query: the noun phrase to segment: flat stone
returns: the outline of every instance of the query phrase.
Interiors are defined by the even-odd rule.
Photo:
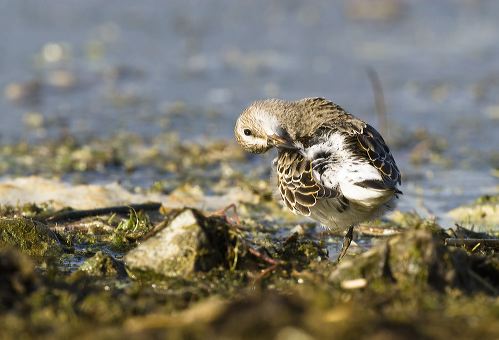
[[[138,278],[145,278],[158,276],[169,277],[178,277],[187,276],[198,271],[207,271],[226,262],[224,252],[227,246],[227,226],[221,223],[220,218],[207,218],[198,211],[193,209],[184,209],[177,213],[167,225],[127,254],[124,259],[126,268],[131,277]]]

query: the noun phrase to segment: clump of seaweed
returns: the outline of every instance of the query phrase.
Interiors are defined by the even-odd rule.
[[[292,265],[293,268],[297,270],[303,270],[313,261],[318,261],[327,260],[328,254],[323,245],[320,244],[315,241],[306,238],[300,237],[298,233],[294,233],[282,243],[278,250],[280,259]]]
[[[113,233],[110,237],[112,245],[119,249],[129,248],[134,245],[137,241],[150,231],[153,227],[147,214],[143,210],[137,211],[134,209],[130,209],[130,211],[128,219],[121,221],[115,229]]]

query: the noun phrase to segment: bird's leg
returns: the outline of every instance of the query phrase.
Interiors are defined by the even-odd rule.
[[[345,256],[353,238],[353,226],[350,226],[347,232],[344,237],[343,242],[342,248],[340,253],[337,259],[337,263],[339,263],[344,256]]]

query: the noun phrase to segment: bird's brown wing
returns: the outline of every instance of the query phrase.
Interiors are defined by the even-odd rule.
[[[340,191],[333,188],[327,188],[318,183],[313,177],[311,161],[306,159],[300,154],[296,152],[286,151],[281,151],[278,156],[277,161],[277,177],[279,190],[282,198],[287,207],[296,213],[307,216],[310,216],[310,208],[316,204],[318,199],[329,198],[338,198],[342,196]]]
[[[367,181],[361,183],[357,183],[357,185],[383,190],[393,190],[399,192],[396,188],[397,184],[401,185],[401,174],[389,149],[381,135],[370,125],[366,124],[360,129],[349,135],[346,140],[350,147],[350,149],[354,155],[362,159],[367,160],[379,171],[384,181]]]
[[[347,136],[346,140],[353,154],[363,160],[369,161],[381,174],[383,181],[378,183],[372,183],[368,182],[361,184],[376,189],[393,190],[398,192],[396,185],[401,183],[401,174],[390,151],[381,135],[370,125],[355,117],[336,104],[324,98],[307,98],[300,101],[307,109],[313,111],[313,116],[325,122],[318,127],[322,132],[318,133],[316,131],[315,135],[325,135],[329,132],[337,131]]]

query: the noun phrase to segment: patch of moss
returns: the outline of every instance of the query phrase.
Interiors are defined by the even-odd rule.
[[[39,257],[46,256],[54,256],[61,253],[61,248],[58,240],[55,235],[45,224],[26,218],[19,217],[17,218],[0,218],[0,245],[3,246],[9,245],[17,248],[27,255]]]

